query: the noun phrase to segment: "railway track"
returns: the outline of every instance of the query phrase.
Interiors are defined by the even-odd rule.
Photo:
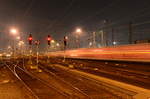
[[[26,86],[28,86],[30,90],[34,93],[37,98],[38,99],[88,99],[133,99],[132,96],[136,94],[134,93],[129,94],[121,91],[115,90],[115,89],[105,85],[93,80],[94,79],[87,78],[83,76],[75,74],[67,70],[64,70],[60,68],[56,68],[52,63],[49,67],[48,64],[39,64],[39,67],[42,71],[42,73],[33,72],[32,70],[28,70],[24,67],[19,64],[21,63],[9,63],[10,66],[9,66],[12,71],[24,82]],[[64,63],[60,60],[58,62],[54,61],[52,62],[58,63],[62,65],[68,67],[71,63],[75,69],[95,74],[97,75],[106,76],[117,77],[115,78],[120,79],[125,78],[132,81],[133,80],[141,81],[140,85],[147,83],[148,86],[149,82],[149,73],[147,72],[145,73],[146,68],[144,66],[144,69],[140,71],[140,69],[138,68],[134,70],[133,67],[129,67],[129,69],[127,69],[128,65],[116,64],[111,64],[107,62],[104,62],[105,65],[94,63],[87,62],[87,63],[78,62],[72,61]],[[64,86],[64,90],[66,88],[73,91],[68,92],[61,89],[55,86],[54,82],[52,80],[54,80],[61,85]],[[51,81],[49,79],[49,81],[45,78],[43,77],[49,77],[47,78],[51,77]],[[40,78],[39,74],[42,75],[47,75]],[[142,79],[146,79],[144,80],[142,82]],[[41,90],[39,92],[39,89],[43,89]],[[105,64],[106,65],[108,66],[106,68]],[[47,94],[51,94],[52,95],[47,95]],[[52,90],[52,92],[50,91],[48,90]]]
[[[1,98],[8,99],[17,99],[15,98],[20,99],[18,98],[24,99],[28,98],[29,99],[37,99],[36,97],[28,87],[23,84],[21,80],[17,78],[13,71],[11,70],[9,66],[2,62],[1,65],[2,67],[0,69],[2,70],[1,73],[3,76],[4,74],[3,79],[1,82],[2,86],[1,87],[1,92],[4,92],[2,93],[1,94]],[[12,88],[14,89],[7,89],[8,88],[6,87]],[[8,90],[6,92],[5,89],[6,89]],[[12,91],[14,92],[11,92]]]
[[[91,72],[96,74],[101,73],[112,75],[125,78],[127,79],[131,79],[137,81],[145,83],[147,85],[149,85],[150,83],[150,75],[148,75],[140,73],[130,70],[123,69],[121,68],[106,67],[101,66],[102,68],[85,67],[87,68],[80,67],[77,67],[75,68],[81,70]]]
[[[76,60],[66,59],[66,62],[64,63],[63,64],[62,59],[52,59],[50,62],[53,64],[57,63],[58,64],[65,66],[73,65],[73,66],[75,69],[90,73],[97,75],[103,76],[109,78],[120,81],[127,83],[129,83],[138,86],[148,89],[150,88],[150,72],[150,68],[148,63],[132,63],[126,62],[128,63],[122,62],[117,62],[117,63],[113,61],[114,62],[108,61],[102,61],[80,60],[81,59]]]
[[[60,83],[66,85],[63,87],[66,87],[70,89],[71,91],[72,89],[71,94],[69,91],[68,95],[69,93],[71,98],[76,99],[74,98],[81,99],[91,99],[89,95],[85,93],[81,90],[78,88],[74,86],[70,83],[69,83],[63,79],[58,76],[54,73],[50,71],[42,66],[39,66],[40,69],[43,69],[41,70],[50,76],[54,78]]]
[[[87,95],[75,87],[73,86],[70,85],[72,84],[69,84],[61,79],[55,76],[56,77],[53,77],[51,78],[53,79],[49,82],[46,82],[46,79],[43,79],[37,76],[39,75],[36,75],[40,73],[35,72],[35,74],[32,70],[28,70],[28,69],[21,66],[22,67],[17,67],[16,63],[14,66],[14,67],[22,70],[25,72],[27,72],[34,77],[41,81],[45,84],[49,86],[49,85],[53,88],[57,90],[59,90],[59,92],[63,94],[66,93],[64,94],[68,97],[67,98],[63,98],[61,99],[65,99],[69,98],[67,99],[91,99],[91,98],[87,96],[89,95]],[[58,80],[59,84],[62,83],[60,84],[64,83],[66,88],[67,87],[69,87],[67,86],[72,87],[68,90],[71,90],[71,94],[69,91],[69,93],[65,91],[58,89],[60,88],[55,87],[55,83],[53,87],[53,84],[51,83],[52,81],[53,80],[56,78]],[[49,74],[49,77],[52,76],[54,76],[54,74],[50,74],[52,75]],[[43,70],[47,73],[48,71]],[[46,98],[44,99],[48,99],[50,98]],[[55,97],[56,99],[58,98],[56,97]],[[45,75],[44,78],[46,77]],[[22,77],[25,78],[27,77]],[[42,74],[41,72],[40,74]],[[41,99],[40,97],[39,99]]]
[[[43,81],[32,75],[18,66],[14,64],[13,64],[14,66],[9,67],[7,64],[7,66],[20,81],[25,85],[28,89],[36,98],[37,99],[69,99],[69,97],[65,94],[56,89],[45,83]]]
[[[88,95],[91,99],[132,99],[132,96],[126,96],[122,94],[123,95],[122,97],[119,93],[118,95],[118,91],[115,95],[114,89],[113,92],[111,91],[106,90],[106,88],[103,88],[102,85],[100,85],[89,79],[87,79],[84,77],[78,76],[80,75],[73,74],[70,72],[62,70],[61,69],[50,66],[49,68],[49,66],[45,68],[49,71],[49,72],[54,74],[56,76],[64,80],[69,83],[73,86],[74,86],[79,89],[84,93]],[[43,67],[45,67],[44,65]]]

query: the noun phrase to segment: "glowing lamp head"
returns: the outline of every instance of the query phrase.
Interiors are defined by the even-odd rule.
[[[77,33],[80,33],[81,31],[80,27],[79,29],[78,27],[76,30]]]
[[[15,29],[11,29],[10,32],[11,34],[16,35],[17,34],[17,30]]]

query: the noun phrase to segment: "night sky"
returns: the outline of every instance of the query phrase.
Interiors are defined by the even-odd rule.
[[[23,39],[26,40],[29,33],[32,33],[35,40],[37,39],[41,41],[42,48],[46,46],[46,37],[49,33],[54,39],[59,40],[63,39],[63,36],[70,35],[74,32],[77,27],[81,27],[85,34],[82,38],[83,41],[90,36],[92,31],[98,31],[104,27],[107,31],[107,35],[109,40],[111,37],[111,29],[114,28],[115,40],[121,44],[127,44],[128,40],[128,24],[131,20],[133,23],[133,32],[134,36],[133,40],[146,39],[150,39],[150,31],[149,27],[150,19],[150,0],[0,0],[0,49],[3,49],[10,45],[13,38],[8,32],[11,27],[16,27],[19,31]],[[104,25],[104,20],[108,23]],[[99,41],[97,39],[97,44]],[[83,43],[83,47],[84,45],[86,43]],[[107,41],[110,42],[112,41]]]

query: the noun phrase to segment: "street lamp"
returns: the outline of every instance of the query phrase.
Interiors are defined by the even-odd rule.
[[[82,31],[79,27],[78,29],[77,27],[76,32],[78,35],[81,34]]]
[[[19,32],[14,28],[12,28],[11,30],[10,28],[10,33],[14,35],[15,35]]]
[[[80,47],[79,40],[79,36],[80,36],[82,32],[83,31],[79,28],[76,29],[76,35],[77,33],[76,38],[77,38],[76,42],[78,46],[78,49]]]
[[[16,36],[18,32],[18,30],[14,28],[12,28],[11,30],[10,28],[10,33],[14,36]],[[13,55],[15,58],[15,41],[13,39]]]

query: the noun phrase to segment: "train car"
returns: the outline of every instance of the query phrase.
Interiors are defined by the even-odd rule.
[[[62,57],[73,58],[88,59],[105,60],[118,60],[135,61],[145,61],[149,62],[150,60],[150,44],[133,44],[129,45],[115,46],[111,47],[95,48],[84,48],[73,50],[62,51],[54,52],[49,53],[50,56]]]

